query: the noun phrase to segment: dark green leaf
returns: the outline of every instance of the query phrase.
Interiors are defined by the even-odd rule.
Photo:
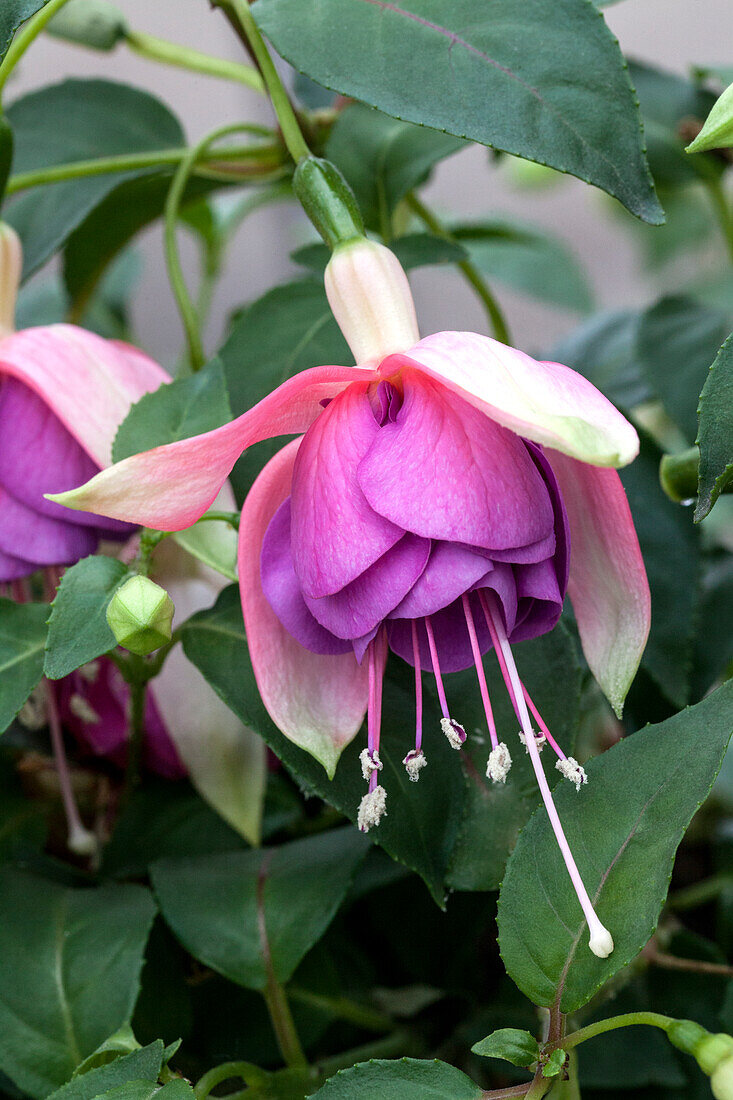
[[[107,1063],[85,1070],[80,1067],[69,1082],[52,1094],[53,1100],[92,1100],[96,1097],[132,1083],[139,1084],[146,1082],[148,1087],[156,1085],[163,1061],[163,1042],[158,1040],[143,1048],[134,1049],[128,1053],[117,1056]]]
[[[128,567],[116,559],[98,555],[83,559],[65,571],[52,606],[49,624],[44,669],[46,675],[53,680],[62,678],[81,666],[114,648],[117,643],[106,619],[106,609],[113,594],[128,575]]]
[[[455,890],[498,890],[504,875],[506,861],[520,831],[538,802],[539,794],[531,764],[517,737],[517,721],[496,662],[491,654],[486,661],[487,680],[492,706],[500,737],[508,744],[513,760],[512,769],[506,784],[493,784],[485,776],[489,747],[486,723],[473,669],[446,677],[446,689],[458,718],[472,734],[462,752],[468,791],[463,822],[451,863],[449,883]],[[552,633],[514,647],[515,656],[522,679],[552,732],[567,753],[572,753],[579,713],[581,676],[576,649],[566,629],[559,625]]]
[[[20,26],[24,22],[43,7],[49,0],[5,0],[0,7],[0,61],[4,58],[16,31]]]
[[[139,975],[145,944],[155,910],[148,890],[132,885],[76,890],[8,868],[0,873],[0,1065],[31,1096],[42,1097],[65,1082],[79,1063],[130,1018],[139,987]],[[121,1060],[92,1073],[113,1072]],[[163,1046],[162,1042],[156,1055],[159,1067]],[[80,1087],[92,1074],[77,1078]]]
[[[633,90],[618,44],[587,0],[495,0],[491,5],[471,0],[436,5],[432,0],[416,0],[388,5],[348,0],[322,0],[304,21],[301,0],[259,0],[252,8],[257,22],[283,57],[321,84],[365,102],[390,115],[489,145],[577,176],[613,194],[635,214],[655,224],[663,220],[645,158]]]
[[[263,990],[271,979],[286,983],[305,954],[322,936],[343,901],[358,863],[363,859],[368,844],[364,837],[350,826],[270,849],[155,862],[151,870],[153,883],[165,919],[190,953],[229,979],[247,987]]]
[[[22,860],[44,848],[47,832],[47,807],[35,800],[29,799],[23,789],[15,768],[3,766],[0,770],[0,860],[4,862]]]
[[[662,299],[641,316],[638,334],[638,356],[641,368],[651,388],[661,401],[666,411],[690,444],[695,440],[698,428],[697,415],[698,400],[712,362],[730,328],[724,315],[701,305],[690,298],[668,297]]]
[[[391,217],[399,202],[412,190],[426,181],[434,165],[465,146],[463,141],[448,134],[390,117],[362,104],[353,104],[340,113],[330,135],[326,148],[326,156],[339,167],[353,190],[366,226],[391,236]]]
[[[726,666],[733,666],[733,556],[726,555],[719,561],[715,562],[706,570],[703,579],[692,681],[693,685],[693,699],[700,699],[717,679],[725,676]]]
[[[596,958],[587,947],[587,929],[543,807],[538,810],[523,830],[508,866],[499,902],[499,943],[508,973],[527,996],[540,1006],[557,1003],[563,1012],[573,1012],[586,1003],[604,982],[636,956],[653,932],[668,888],[675,851],[691,818],[711,789],[733,728],[733,683],[728,684],[694,706],[621,742],[587,765],[588,783],[578,794],[567,784],[557,791],[556,805],[583,878],[601,919],[614,937],[615,949],[606,960]]]
[[[723,489],[733,476],[733,334],[731,334],[720,349],[712,365],[700,395],[699,408],[699,425],[697,441],[700,451],[698,497],[694,520],[698,522],[708,514]]]
[[[380,754],[383,763],[382,782],[388,792],[389,812],[378,828],[371,831],[368,838],[382,845],[391,856],[421,874],[439,904],[443,901],[447,869],[456,839],[463,809],[464,785],[458,756],[439,731],[439,714],[431,695],[425,698],[425,727],[428,732],[426,751],[429,761],[417,785],[408,781],[402,760],[409,746],[410,731],[414,724],[414,683],[411,672],[404,677],[404,686],[397,674],[407,668],[395,659],[386,676]],[[366,740],[359,734],[343,754],[333,780],[329,781],[322,766],[278,732],[265,711],[255,684],[246,645],[238,591],[234,586],[224,591],[213,609],[195,615],[183,628],[184,651],[230,708],[263,738],[302,785],[311,790],[355,821],[364,786],[358,756]]]
[[[682,508],[668,499],[659,483],[660,450],[652,440],[641,433],[641,450],[634,462],[620,473],[630,504],[651,590],[652,618],[650,636],[642,658],[642,666],[651,675],[667,698],[680,708],[688,701],[699,594],[700,555],[699,534]]]
[[[472,1046],[472,1051],[478,1055],[506,1060],[517,1066],[528,1067],[538,1060],[539,1054],[539,1045],[535,1037],[526,1031],[512,1028],[505,1028],[496,1031]]]
[[[121,154],[140,153],[182,147],[186,141],[179,123],[166,106],[149,94],[127,85],[101,80],[79,80],[73,79],[32,92],[13,103],[6,112],[15,136],[14,174],[71,162]],[[35,188],[12,200],[3,215],[19,231],[24,247],[24,275],[28,275],[42,265],[97,206],[123,181],[152,172],[147,170],[92,176]]]
[[[426,233],[417,233],[407,234],[390,241],[390,249],[396,256],[405,270],[436,264],[455,263],[468,259],[468,253],[464,247],[449,240]],[[291,254],[291,258],[296,262],[320,274],[324,271],[330,257],[330,251],[325,244],[314,243],[300,247]]]
[[[594,306],[587,281],[576,259],[561,242],[532,226],[503,219],[490,219],[481,222],[451,227],[453,235],[468,251],[473,262],[485,273],[517,290],[554,305],[583,312],[589,311]]]
[[[248,306],[237,316],[228,339],[218,353],[224,367],[232,413],[236,416],[248,409],[296,372],[321,364],[351,364],[353,357],[334,319],[327,300],[322,280],[313,278],[300,280],[275,288]],[[236,492],[242,500],[262,466],[283,445],[281,441],[264,441],[246,452],[235,467],[232,480]]]
[[[561,1071],[568,1057],[567,1053],[561,1049],[555,1049],[552,1053],[546,1063],[542,1068],[542,1076],[546,1078],[557,1076]]]
[[[594,315],[552,349],[549,358],[567,365],[580,372],[597,386],[617,405],[628,410],[650,399],[652,395],[647,380],[641,376],[636,350],[639,315],[631,310]]]
[[[106,1039],[75,1069],[74,1077],[86,1073],[116,1060],[121,1056],[140,1049],[141,1045],[137,1040],[130,1025],[125,1024]]]
[[[18,604],[8,599],[0,599],[0,732],[4,732],[39,682],[43,674],[44,649],[46,641],[49,606],[45,604]]]
[[[113,446],[113,461],[118,462],[134,454],[212,430],[229,421],[231,414],[222,364],[215,359],[207,367],[191,377],[178,379],[152,393],[147,394],[134,404],[117,431]]]
[[[376,1095],[382,1100],[479,1100],[483,1095],[483,1090],[456,1068],[440,1061],[426,1061],[409,1058],[404,1058],[398,1061],[376,1060],[360,1063],[349,1069],[341,1071],[314,1094],[314,1100],[373,1100]]]

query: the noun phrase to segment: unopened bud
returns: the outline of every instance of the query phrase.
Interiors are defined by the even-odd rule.
[[[147,655],[171,640],[174,604],[165,590],[147,577],[136,575],[125,582],[114,595],[107,609],[107,621],[119,645],[138,655]]]
[[[712,1074],[710,1080],[711,1090],[716,1100],[733,1100],[733,1057],[728,1057],[723,1060]]]
[[[712,1034],[700,1025],[690,1020],[675,1021],[668,1029],[667,1034],[670,1042],[679,1049],[693,1056],[704,1073],[711,1078],[711,1089],[717,1100],[733,1100],[733,1037],[725,1033]]]
[[[7,224],[0,222],[0,338],[13,332],[15,325],[15,309],[22,268],[22,250],[19,238],[15,231]]]

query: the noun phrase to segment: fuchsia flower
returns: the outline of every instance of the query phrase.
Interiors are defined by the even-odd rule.
[[[547,739],[558,756],[557,768],[580,789],[585,771],[555,743],[518,676],[510,643],[539,635],[554,627],[569,592],[588,664],[618,711],[643,652],[649,626],[649,590],[628,505],[615,469],[633,460],[639,443],[633,428],[587,380],[561,364],[537,362],[521,352],[474,333],[443,332],[420,340],[406,276],[389,250],[361,239],[338,248],[326,271],[326,287],[332,308],[359,366],[324,366],[301,372],[236,420],[220,429],[128,459],[96,476],[87,486],[56,498],[67,505],[162,529],[186,528],[205,511],[243,448],[265,438],[298,431],[306,434],[284,447],[263,470],[244,504],[240,530],[239,579],[250,654],[262,698],[277,727],[320,760],[330,774],[367,713],[369,743],[360,756],[368,790],[358,811],[362,830],[377,825],[386,807],[379,754],[382,673],[389,648],[415,667],[417,740],[403,762],[413,781],[427,762],[423,749],[421,669],[433,672],[443,714],[442,729],[455,749],[465,741],[464,728],[448,708],[442,674],[475,665],[492,745],[486,773],[495,782],[505,782],[512,756],[495,727],[481,656],[494,647],[567,866],[589,925],[591,950],[604,957],[614,945],[593,910],[558,819],[538,752]]]

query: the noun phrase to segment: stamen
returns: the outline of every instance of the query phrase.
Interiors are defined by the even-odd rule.
[[[443,716],[441,720],[441,728],[453,748],[460,749],[466,739],[465,729],[460,723],[450,717],[448,706],[438,660],[437,649],[430,619],[427,616],[424,620],[430,652],[433,671],[440,704]]]
[[[576,791],[579,791],[581,786],[588,782],[587,774],[581,765],[572,757],[558,760],[555,766],[558,771],[567,779],[574,783],[576,787]]]
[[[523,693],[532,714],[539,726],[545,739],[551,746],[561,761],[566,759],[566,755],[555,740],[535,705],[522,681],[520,680]]]
[[[366,782],[370,781],[372,774],[382,770],[383,766],[377,751],[373,751],[368,748],[364,748],[359,756],[363,777]]]
[[[412,634],[413,659],[415,674],[415,687],[416,705],[415,704],[416,722],[415,753],[420,752],[422,743],[422,722],[423,708],[422,685],[420,652],[417,631],[417,624],[416,620],[412,620],[411,626]]]
[[[514,696],[519,705],[520,711],[519,717],[526,737],[529,754],[546,809],[559,847],[589,928],[589,945],[592,952],[600,958],[605,958],[614,950],[613,938],[597,917],[579,872],[557,813],[538,752],[529,714],[516,667],[500,615],[491,595],[492,603],[487,603],[504,659]]]
[[[536,746],[537,746],[538,752],[541,752],[547,742],[547,739],[543,732],[538,732],[534,731],[533,734]],[[525,748],[525,752],[529,752],[526,738],[524,732],[520,730],[518,736],[521,743]]]
[[[86,829],[81,820],[75,799],[63,741],[61,725],[54,688],[50,681],[45,680],[46,704],[50,731],[64,809],[67,821],[68,835],[67,843],[70,850],[78,856],[91,856],[97,851],[97,841],[93,833]]]
[[[379,759],[379,750],[381,726],[381,678],[377,674],[377,659],[376,646],[377,638],[368,645],[368,747],[366,751],[371,762]],[[369,790],[372,794],[377,787],[377,776],[381,766],[381,762],[379,767],[374,766],[364,778],[369,780]]]
[[[469,600],[468,595],[464,593],[462,597],[463,610],[470,641],[474,662],[479,683],[480,691],[493,749],[497,748],[499,743],[484,670],[481,653]]]
[[[383,816],[386,816],[386,790],[380,785],[375,785],[362,799],[359,807],[357,823],[359,830],[365,833],[379,824]]]
[[[495,783],[505,783],[512,763],[511,757],[507,746],[502,742],[497,745],[490,753],[488,759],[486,773],[487,777]]]
[[[422,768],[427,767],[427,760],[422,750],[417,749],[409,751],[403,761],[405,767],[410,781],[415,782],[419,781],[419,774]]]

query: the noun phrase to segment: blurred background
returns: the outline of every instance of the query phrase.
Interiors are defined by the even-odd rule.
[[[657,230],[642,226],[607,195],[574,179],[546,171],[539,180],[522,164],[505,157],[498,164],[489,150],[474,146],[440,163],[424,196],[439,214],[462,218],[511,217],[552,232],[570,250],[586,277],[594,308],[643,307],[664,291],[683,285],[691,267],[716,270],[722,250],[716,233],[706,234],[703,223],[692,247],[661,271],[649,269]],[[10,100],[35,88],[72,76],[102,76],[138,85],[161,97],[181,119],[193,140],[219,125],[244,119],[272,121],[265,100],[245,87],[151,63],[121,48],[110,54],[96,53],[47,36],[37,43],[12,84]],[[627,0],[605,8],[606,19],[626,55],[687,76],[691,68],[729,64],[732,42],[730,0]],[[291,263],[288,253],[313,237],[305,220],[292,204],[277,204],[248,217],[229,253],[225,274],[216,292],[207,334],[207,350],[216,350],[231,310],[301,270]],[[241,60],[241,49],[221,14],[211,10],[205,0],[117,0],[131,27],[223,57]],[[181,350],[181,325],[167,284],[159,225],[138,238],[144,268],[133,311],[133,327],[137,340],[160,361],[171,365]],[[446,328],[487,331],[484,310],[456,271],[438,268],[422,268],[411,276],[424,331]],[[582,320],[583,311],[547,305],[490,280],[509,321],[514,343],[530,351],[547,350]],[[197,279],[198,258],[194,243],[183,238],[182,247],[188,278]]]

